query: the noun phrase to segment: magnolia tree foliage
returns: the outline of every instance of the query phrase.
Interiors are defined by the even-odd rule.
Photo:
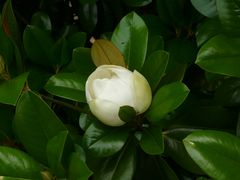
[[[69,0],[38,0],[34,1],[20,0],[1,0],[0,5],[1,10],[0,17],[0,180],[52,180],[57,179],[80,180],[140,180],[217,179],[221,180],[240,179],[240,122],[239,118],[240,92],[240,50],[240,4],[239,0]]]

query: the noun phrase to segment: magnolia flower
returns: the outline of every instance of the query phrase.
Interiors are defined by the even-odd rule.
[[[141,114],[147,110],[151,103],[152,95],[150,86],[144,76],[135,70],[132,72],[124,67],[113,65],[102,65],[97,68],[88,78],[86,84],[86,98],[90,108],[91,112],[103,123],[110,126],[122,126],[125,122],[121,120],[118,114],[121,106],[130,106],[134,108],[137,114]]]

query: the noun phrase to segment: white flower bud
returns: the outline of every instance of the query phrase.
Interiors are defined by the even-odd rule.
[[[102,65],[97,68],[88,78],[86,85],[86,98],[90,108],[91,112],[102,122],[107,125],[112,126],[122,126],[125,122],[120,119],[118,115],[121,106],[130,106],[134,108],[137,114],[141,114],[147,110],[151,103],[152,98],[152,94],[150,86],[144,76],[135,70],[136,71],[132,72],[125,68],[120,66],[112,65]]]

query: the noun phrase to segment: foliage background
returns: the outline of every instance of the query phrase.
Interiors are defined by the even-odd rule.
[[[0,94],[0,179],[105,179],[172,179],[240,179],[240,162],[239,88],[240,67],[239,60],[239,31],[240,21],[239,17],[240,0],[159,0],[68,0],[35,0],[1,0],[0,4],[1,14],[0,39],[0,71],[1,75]],[[85,100],[84,86],[87,77],[96,68],[95,64],[99,59],[92,59],[93,47],[89,40],[92,36],[96,39],[105,39],[110,41],[120,50],[131,70],[138,69],[149,80],[154,96],[153,102],[148,112],[142,116],[140,123],[128,118],[126,126],[115,128],[106,126],[100,123],[90,113]],[[128,117],[133,117],[128,110],[119,111]],[[105,58],[99,55],[100,60]],[[105,47],[103,42],[100,46]]]

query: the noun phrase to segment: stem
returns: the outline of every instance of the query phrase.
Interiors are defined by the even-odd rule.
[[[80,112],[84,113],[89,114],[89,111],[79,107],[80,106],[76,106],[65,102],[63,102],[59,100],[57,100],[53,98],[43,95],[41,95],[42,98],[48,101],[50,101],[59,105],[61,105],[77,111]]]

